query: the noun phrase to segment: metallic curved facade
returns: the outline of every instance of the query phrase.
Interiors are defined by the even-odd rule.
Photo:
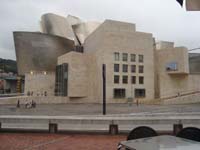
[[[43,71],[55,71],[56,66],[58,57],[70,51],[74,51],[74,41],[64,38],[58,36],[54,36],[37,32],[14,32],[14,39],[16,55],[17,60],[18,74],[23,75],[26,73],[30,73],[30,71],[34,71],[38,72]]]
[[[55,35],[67,38],[71,40],[74,40],[76,45],[78,44],[78,42],[72,28],[72,25],[79,23],[81,23],[81,20],[78,18],[70,15],[66,18],[61,16],[50,13],[46,14],[44,14],[41,18],[41,22],[42,32],[45,33],[53,35]]]
[[[78,24],[72,26],[73,29],[76,36],[81,44],[83,44],[86,38],[95,30],[99,27],[101,23],[97,22],[88,22],[84,23]]]

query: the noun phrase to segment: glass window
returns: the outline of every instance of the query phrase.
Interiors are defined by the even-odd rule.
[[[144,84],[144,77],[140,76],[139,79],[139,84]]]
[[[145,97],[146,92],[145,89],[135,89],[135,96],[136,98],[140,98]]]
[[[123,53],[122,55],[123,57],[123,61],[128,61],[128,54],[127,53]]]
[[[119,83],[120,79],[119,75],[114,75],[114,83],[117,84]]]
[[[134,73],[136,72],[136,65],[131,65],[131,72]]]
[[[131,78],[131,82],[132,84],[136,84],[136,76],[132,76]]]
[[[166,67],[166,71],[177,71],[178,69],[178,67],[177,62],[169,62],[171,63],[167,63]]]
[[[135,62],[136,58],[136,55],[135,54],[131,54],[131,62]]]
[[[139,73],[144,73],[144,66],[139,66]]]
[[[117,52],[115,52],[114,55],[114,59],[115,61],[119,61],[120,59],[120,54]]]
[[[114,93],[113,94],[114,98],[126,98],[126,90],[124,89],[114,89]]]
[[[141,63],[144,61],[143,58],[144,60],[143,55],[139,55],[139,62]]]
[[[123,76],[122,81],[122,83],[127,84],[128,82],[128,76]]]
[[[119,64],[114,64],[114,72],[119,72]]]
[[[123,72],[128,72],[128,65],[124,64],[123,65]]]

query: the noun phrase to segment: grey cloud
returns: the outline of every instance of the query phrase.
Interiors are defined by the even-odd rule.
[[[176,46],[185,46],[189,48],[200,47],[200,32],[199,25],[200,27],[200,22],[199,18],[200,12],[187,12],[177,4],[175,0],[106,0],[39,0],[1,0],[0,9],[0,16],[1,20],[0,27],[0,57],[15,59],[15,55],[13,39],[12,34],[13,31],[21,30],[26,31],[40,31],[39,24],[40,16],[45,13],[51,12],[59,15],[66,16],[70,14],[78,16],[84,20],[93,20],[102,21],[105,19],[112,19],[136,23],[138,31],[147,32],[153,33],[154,37],[158,40],[163,40],[174,41],[176,44]]]

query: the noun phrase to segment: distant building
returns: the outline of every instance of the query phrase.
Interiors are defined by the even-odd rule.
[[[195,59],[189,59],[187,47],[175,47],[173,42],[156,42],[152,34],[136,31],[135,24],[116,21],[111,20],[107,20],[102,23],[84,23],[76,17],[69,16],[68,19],[51,14],[47,14],[42,16],[42,28],[45,34],[41,33],[21,34],[19,31],[14,33],[18,68],[20,73],[25,76],[25,93],[34,96],[62,96],[72,102],[82,102],[101,103],[103,94],[102,65],[105,64],[106,68],[106,94],[107,102],[114,103],[124,103],[131,99],[151,100],[156,98],[161,99],[169,97],[178,96],[185,93],[199,91],[200,87],[200,75],[197,67],[192,67],[199,61],[192,61]]]

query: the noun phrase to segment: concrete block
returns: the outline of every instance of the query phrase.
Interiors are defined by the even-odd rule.
[[[118,134],[118,125],[116,124],[110,124],[109,127],[109,132],[111,135],[115,135]]]
[[[49,126],[49,133],[57,133],[58,129],[58,125],[54,123],[50,123]]]

